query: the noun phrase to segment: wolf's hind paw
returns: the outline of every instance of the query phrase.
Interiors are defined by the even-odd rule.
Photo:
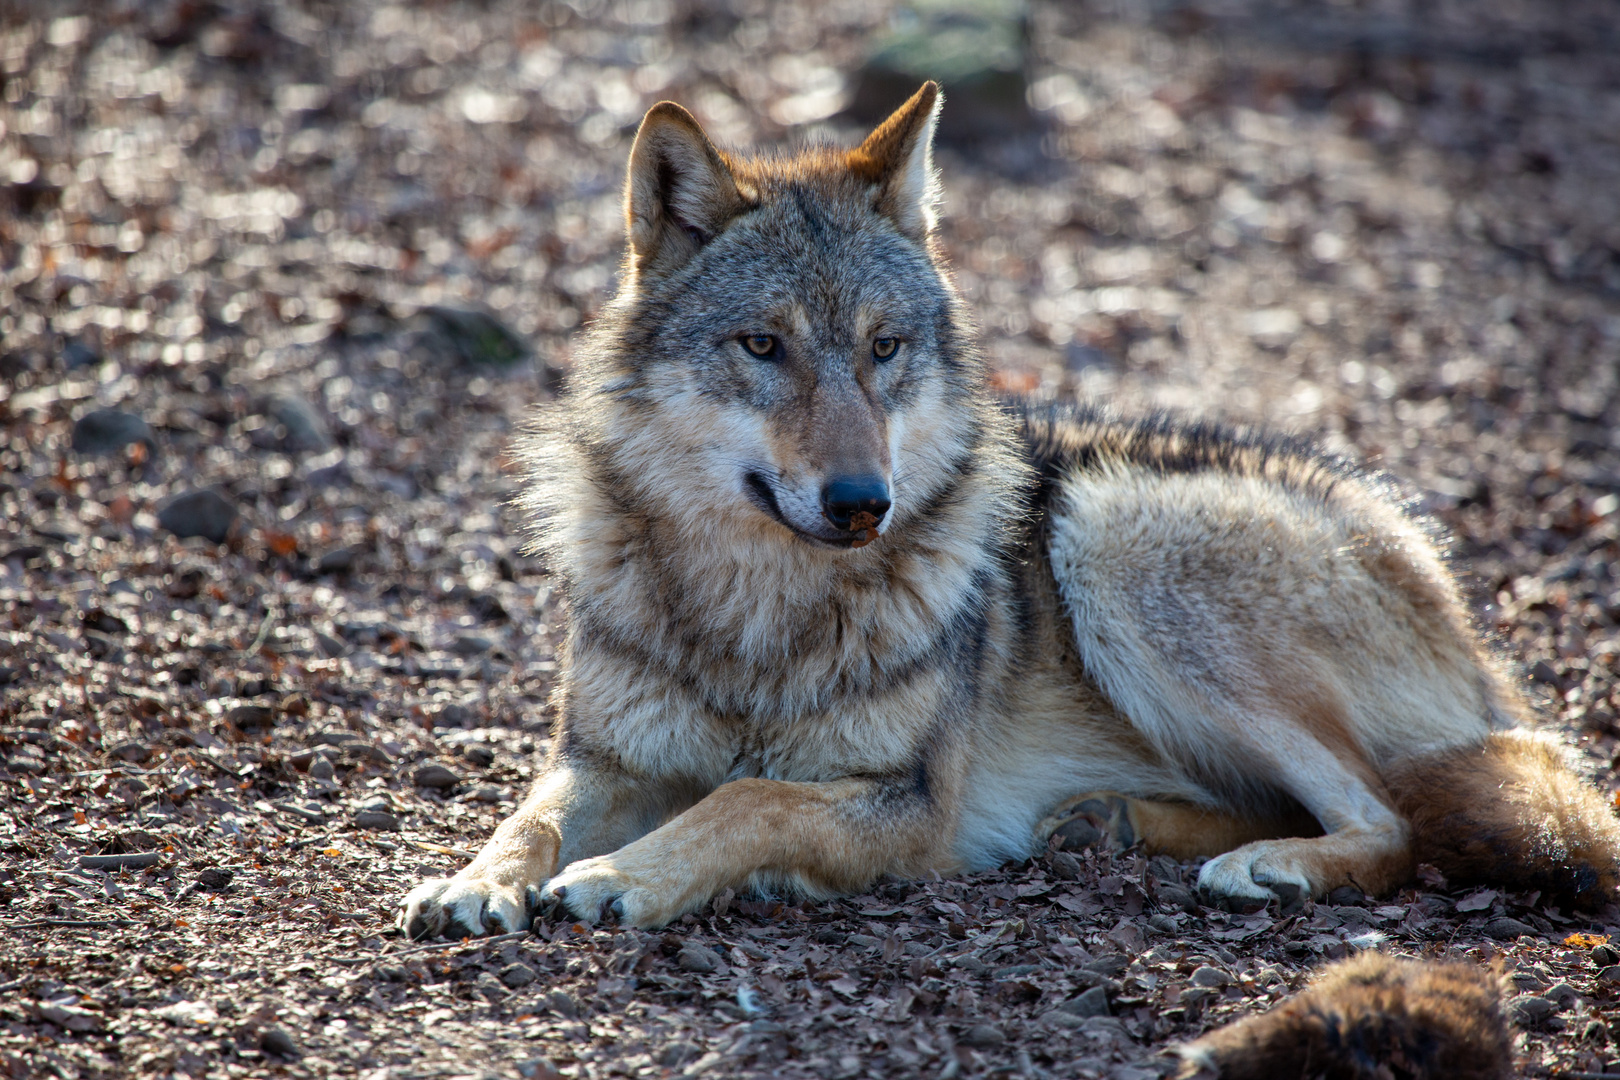
[[[1301,909],[1313,892],[1311,881],[1299,870],[1286,865],[1268,851],[1266,841],[1229,851],[1207,862],[1199,872],[1198,886],[1216,905],[1226,907],[1263,906],[1277,900],[1282,914],[1290,914]]]
[[[1129,801],[1125,796],[1105,792],[1080,795],[1063,803],[1037,826],[1036,837],[1043,845],[1054,835],[1062,837],[1064,847],[1071,850],[1104,843],[1113,851],[1123,851],[1134,845],[1138,838],[1129,816]]]

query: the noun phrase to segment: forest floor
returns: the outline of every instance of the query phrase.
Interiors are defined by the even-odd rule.
[[[1391,897],[1338,894],[1295,915],[1213,911],[1187,891],[1197,867],[1079,851],[960,880],[885,883],[860,898],[804,904],[731,897],[656,934],[552,923],[497,941],[412,944],[394,930],[397,902],[423,876],[451,873],[513,807],[547,744],[560,612],[545,566],[523,554],[507,445],[528,410],[548,408],[569,367],[570,335],[611,293],[621,241],[620,180],[634,123],[659,98],[686,102],[721,142],[744,147],[862,134],[837,112],[893,11],[886,2],[424,3],[0,3],[0,1072],[36,1076],[1163,1076],[1169,1046],[1286,997],[1325,961],[1367,948],[1495,963],[1504,972],[1524,1076],[1620,1073],[1620,909],[1578,915],[1519,894],[1454,889],[1433,876]],[[1308,435],[1394,472],[1447,528],[1481,619],[1595,784],[1620,788],[1620,385],[1620,29],[1608,3],[1092,3],[1034,4],[1027,54],[1030,110],[996,134],[942,144],[944,243],[1008,391],[1213,413]]]

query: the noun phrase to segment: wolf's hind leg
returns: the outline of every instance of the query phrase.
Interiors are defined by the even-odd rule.
[[[1217,855],[1257,840],[1321,835],[1320,825],[1305,811],[1272,815],[1241,814],[1180,802],[1140,799],[1113,792],[1091,792],[1065,801],[1036,827],[1037,840],[1044,846],[1055,832],[1072,848],[1106,841],[1111,850],[1119,851],[1140,843],[1148,854],[1165,854],[1180,861]]]

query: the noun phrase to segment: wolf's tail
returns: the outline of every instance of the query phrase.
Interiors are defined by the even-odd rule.
[[[1457,749],[1413,761],[1387,779],[1398,809],[1411,823],[1415,859],[1434,866],[1453,882],[1498,884],[1521,890],[1540,890],[1550,899],[1585,908],[1599,908],[1620,899],[1620,824],[1600,794],[1572,773],[1559,746],[1525,731],[1510,730],[1491,734],[1484,745]]]

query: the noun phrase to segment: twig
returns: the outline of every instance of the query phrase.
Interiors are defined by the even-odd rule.
[[[123,927],[130,926],[144,926],[148,924],[132,920],[115,919],[111,920],[38,919],[30,921],[6,923],[2,925],[9,929],[21,929],[45,927],[90,928]]]
[[[443,942],[431,943],[389,953],[378,954],[374,956],[337,961],[340,963],[355,964],[386,960],[409,955],[446,950],[464,946],[471,947],[480,947],[530,936],[532,931],[526,930],[491,937],[472,937]]]

